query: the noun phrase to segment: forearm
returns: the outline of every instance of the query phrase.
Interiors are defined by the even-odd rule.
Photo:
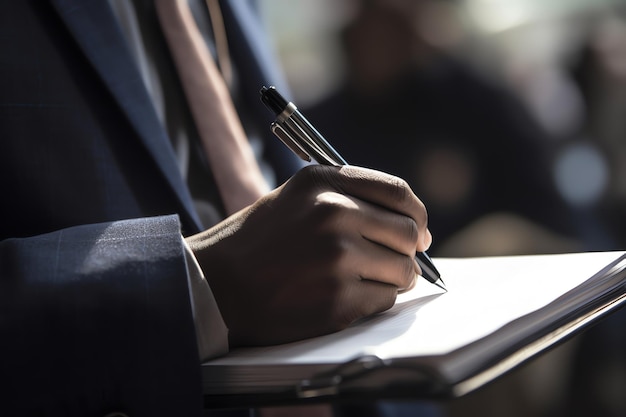
[[[200,390],[199,361],[192,318],[183,245],[177,219],[173,216],[75,227],[27,239],[9,239],[0,243],[0,330],[3,335],[0,354],[3,358],[1,374],[11,382],[4,394],[17,404],[48,415],[80,407],[83,415],[120,408],[132,411],[138,407],[163,411],[171,406],[172,415],[178,413],[180,404],[186,402],[200,410]],[[177,396],[177,401],[163,401]]]

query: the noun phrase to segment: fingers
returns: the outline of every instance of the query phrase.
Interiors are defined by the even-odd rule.
[[[341,269],[348,275],[357,275],[361,278],[391,284],[402,290],[411,286],[416,273],[422,273],[415,259],[415,244],[418,234],[418,227],[413,219],[405,215],[392,212],[353,197],[333,192],[322,192],[317,197],[317,208],[331,219],[325,228],[334,231],[328,235],[338,242],[344,242],[326,246],[332,252],[333,248],[343,252],[342,256],[331,256],[330,259],[337,259],[342,262]]]
[[[339,315],[337,323],[342,323],[346,326],[352,323],[356,320],[381,312],[386,311],[394,305],[398,292],[395,286],[389,285],[374,281],[362,280],[358,284],[351,287],[351,291],[345,299],[340,301],[343,303],[337,309]]]
[[[412,257],[415,255],[417,241],[420,233],[419,228],[414,219],[406,215],[390,211],[358,199],[352,198],[353,202],[358,208],[360,232],[364,239],[377,243],[399,253]]]
[[[404,290],[412,286],[416,275],[421,272],[420,268],[415,260],[414,256],[401,254],[373,242],[362,240],[359,242],[361,247],[354,251],[354,255],[350,259],[354,264],[349,266],[361,279],[393,285],[398,290]]]
[[[377,171],[371,170],[365,168],[346,166],[340,168],[330,167],[313,166],[313,175],[318,177],[319,182],[333,188],[338,192],[351,196],[378,206],[388,211],[404,215],[412,219],[417,227],[417,238],[413,248],[423,252],[429,248],[432,237],[427,228],[427,212],[423,203],[413,192],[407,183],[400,178]]]

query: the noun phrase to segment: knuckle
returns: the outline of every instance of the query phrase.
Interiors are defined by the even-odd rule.
[[[415,276],[416,271],[415,271],[413,259],[409,256],[402,257],[403,261],[401,263],[401,274],[400,272],[401,281],[399,287],[400,289],[404,289],[408,288],[411,284]]]
[[[412,191],[409,185],[404,179],[394,176],[389,176],[387,180],[387,184],[389,188],[389,192],[391,196],[394,200],[402,202],[407,201],[412,194]]]
[[[340,215],[345,211],[345,207],[340,200],[343,197],[339,194],[327,192],[329,193],[323,193],[317,196],[313,209],[318,217],[326,219],[334,218]]]
[[[406,216],[402,216],[404,220],[403,230],[405,231],[408,241],[413,243],[417,242],[419,235],[419,229],[417,224],[415,220],[410,217]]]
[[[335,275],[340,275],[345,269],[344,264],[347,262],[350,255],[350,245],[343,239],[333,234],[327,234],[323,239],[325,243],[320,247],[319,252],[323,257],[323,261],[326,262],[331,273]],[[341,282],[339,277],[337,281]]]
[[[427,225],[427,221],[428,217],[427,210],[425,205],[420,199],[416,198],[416,202],[415,203],[417,206],[419,217],[419,221],[425,226]]]
[[[349,197],[339,193],[331,191],[318,193],[315,197],[314,203],[311,209],[315,219],[322,224],[332,225],[336,225],[345,220],[355,213],[359,211],[358,205]]]

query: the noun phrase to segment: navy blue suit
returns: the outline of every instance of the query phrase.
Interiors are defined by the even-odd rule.
[[[196,233],[201,229],[187,186],[179,173],[171,144],[159,121],[123,38],[106,0],[7,0],[0,2],[0,172],[2,196],[0,238],[0,374],[5,382],[0,393],[2,415],[101,415],[118,410],[133,415],[197,416],[201,409],[200,377],[197,350],[188,292],[184,254],[180,234]],[[250,5],[244,1],[223,2],[223,11],[235,62],[241,70],[240,85],[255,120],[265,129],[271,117],[258,101],[259,86],[279,83]],[[285,179],[298,165],[274,139],[266,142],[267,158],[284,164],[278,178]]]

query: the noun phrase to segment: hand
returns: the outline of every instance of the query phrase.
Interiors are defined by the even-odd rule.
[[[258,201],[210,229],[187,239],[203,270],[228,328],[231,346],[277,344],[329,333],[344,328],[357,319],[388,309],[394,304],[398,290],[411,288],[420,269],[414,258],[415,251],[425,251],[431,243],[425,207],[403,180],[380,172],[354,167],[309,166],[303,169],[287,182]]]

